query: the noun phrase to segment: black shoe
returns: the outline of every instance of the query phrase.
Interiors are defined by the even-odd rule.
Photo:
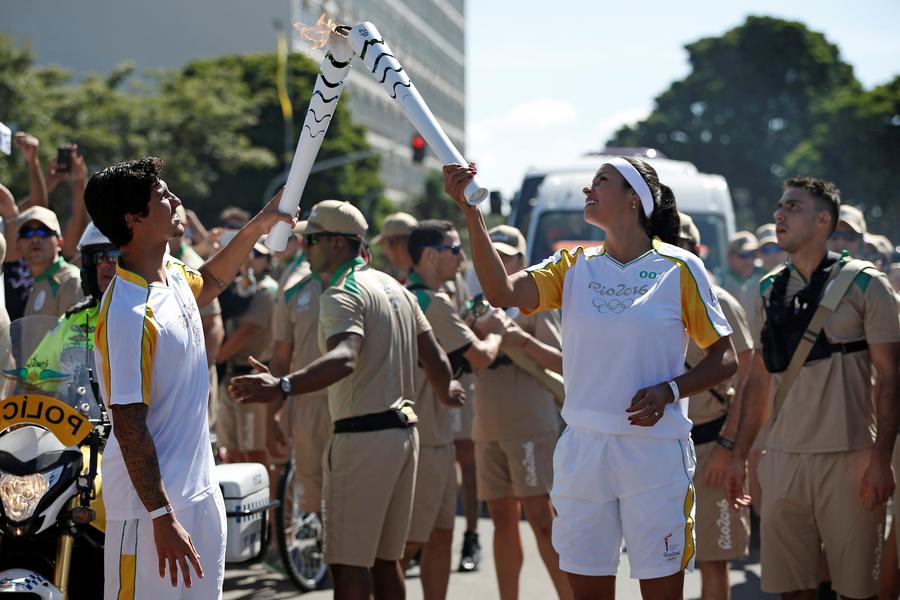
[[[479,541],[478,533],[474,531],[465,531],[464,536],[460,561],[458,569],[459,572],[470,572],[477,571],[479,567],[481,559],[481,547]]]

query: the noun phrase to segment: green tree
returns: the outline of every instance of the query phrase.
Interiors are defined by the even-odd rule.
[[[77,82],[67,72],[54,68],[35,68],[28,46],[16,46],[8,36],[0,35],[0,121],[35,134],[41,141],[41,157],[45,167],[60,145],[76,141],[93,171],[119,161],[150,154],[162,157],[166,164],[164,176],[172,188],[212,226],[220,209],[233,204],[254,211],[262,205],[266,185],[285,170],[284,127],[275,89],[275,54],[232,56],[192,62],[180,69],[151,72],[144,78],[133,77],[133,67],[124,64],[105,77],[93,74]],[[375,155],[310,176],[303,198],[304,209],[324,198],[340,198],[356,202],[371,216],[384,215],[391,210],[378,175],[379,156]],[[319,160],[369,150],[362,127],[354,123],[344,103],[339,105],[319,155]],[[302,121],[319,67],[302,55],[292,55],[289,64],[290,89],[297,119]],[[19,195],[27,194],[27,175],[24,163],[14,155],[10,160],[0,159],[0,179]],[[65,193],[50,201],[62,216],[67,213]]]
[[[788,154],[811,136],[815,127],[837,95],[861,92],[851,66],[842,60],[838,49],[821,34],[808,29],[801,23],[766,17],[749,17],[745,23],[721,36],[702,39],[686,45],[692,72],[656,98],[654,112],[645,120],[619,130],[608,143],[614,146],[653,146],[673,158],[691,161],[703,171],[719,173],[727,178],[736,200],[739,225],[747,227],[769,221],[784,178],[791,175],[784,160]]]
[[[842,92],[828,103],[827,116],[814,126],[812,134],[787,155],[785,164],[789,171],[831,179],[840,185],[843,201],[859,206],[866,213],[869,230],[895,237],[900,227],[900,193],[895,178],[900,169],[900,157],[896,151],[900,146],[900,77],[896,77],[890,82],[863,93]]]

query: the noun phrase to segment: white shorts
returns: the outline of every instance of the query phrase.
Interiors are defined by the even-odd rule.
[[[186,600],[190,599],[205,600],[221,599],[224,579],[226,532],[225,508],[221,493],[217,488],[211,495],[190,507],[176,513],[177,520],[191,536],[194,545],[199,555],[204,577],[200,579],[189,562],[193,587],[185,588],[180,566],[178,572],[178,587],[172,587],[168,566],[164,578],[160,578],[152,521],[149,517],[133,520],[107,522],[104,558],[105,576],[104,599],[109,600]]]
[[[693,476],[696,462],[692,441],[625,435],[611,435],[569,428],[560,437],[554,455],[554,481],[550,495],[557,514],[553,524],[552,542],[560,558],[560,569],[574,574],[590,576],[613,576],[617,573],[623,537],[627,548],[632,579],[650,579],[668,576],[693,567],[695,545]]]

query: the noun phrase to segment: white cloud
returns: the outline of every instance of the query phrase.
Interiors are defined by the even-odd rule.
[[[596,126],[596,137],[604,142],[616,131],[625,124],[633,124],[644,119],[650,114],[651,110],[650,106],[642,106],[640,107],[634,107],[614,113],[602,119]]]

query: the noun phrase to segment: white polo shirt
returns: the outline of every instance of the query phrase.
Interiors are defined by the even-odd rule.
[[[148,404],[147,425],[157,452],[161,476],[175,513],[208,497],[217,484],[213,476],[213,459],[207,421],[208,375],[205,342],[196,299],[202,288],[202,275],[166,253],[163,259],[168,282],[148,284],[144,278],[119,266],[102,300],[95,333],[95,358],[102,397],[107,406],[140,403]],[[109,437],[103,457],[102,470],[107,519],[126,520],[148,517],[148,513],[132,485],[115,433],[115,419],[112,412],[113,434]]]
[[[640,389],[666,382],[683,373],[688,334],[703,349],[732,332],[712,289],[703,263],[692,254],[654,238],[652,250],[625,265],[606,254],[603,246],[571,251],[563,250],[539,264],[528,268],[540,292],[539,306],[530,312],[562,308],[562,351],[566,398],[561,415],[569,425],[602,433],[685,439],[689,438],[691,423],[687,416],[687,398],[666,407],[663,417],[652,427],[631,426],[625,410]]]

